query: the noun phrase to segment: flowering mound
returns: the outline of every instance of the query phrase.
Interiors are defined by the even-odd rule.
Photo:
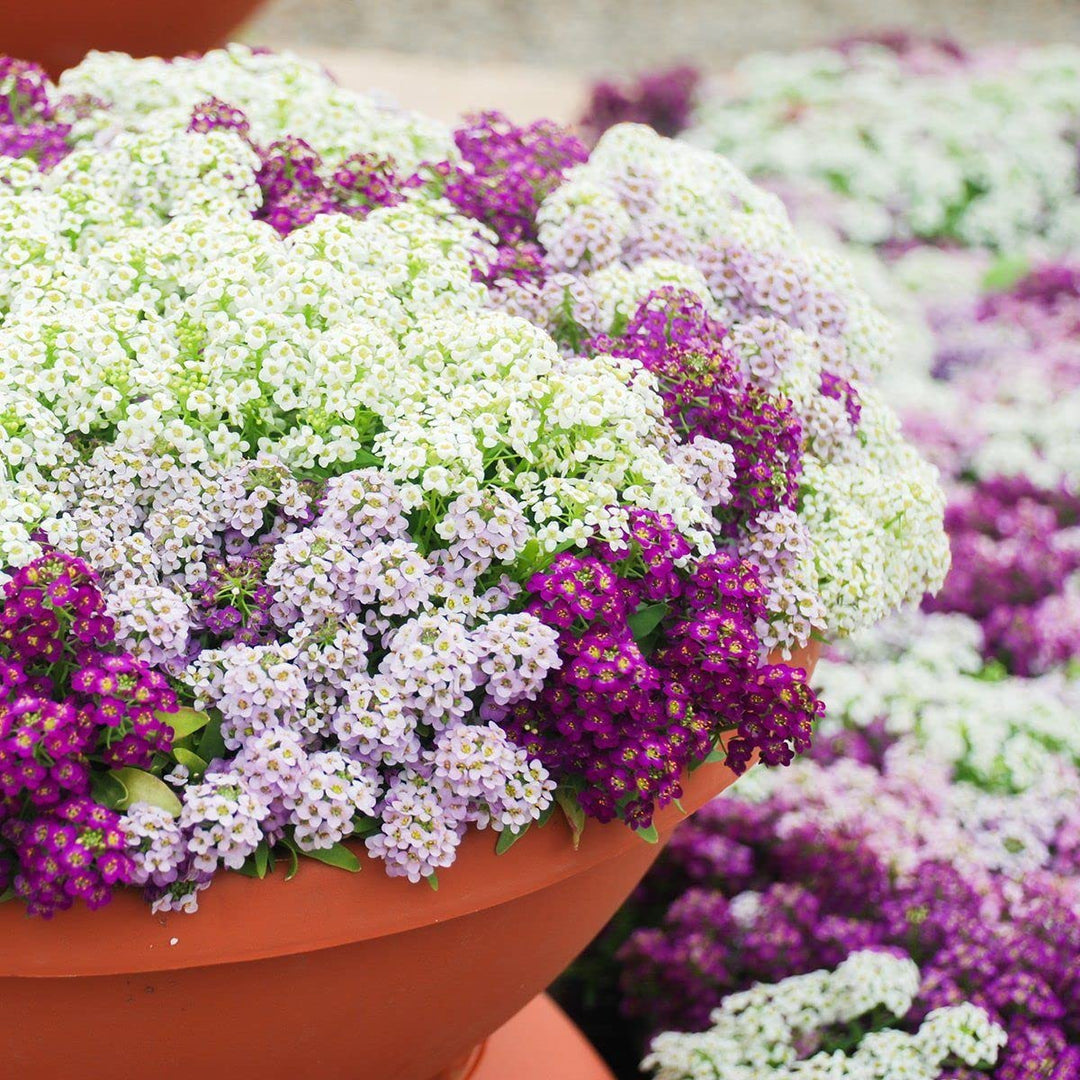
[[[740,772],[756,757],[782,764],[807,747],[820,706],[801,672],[769,661],[825,634],[842,635],[939,585],[948,562],[935,472],[908,447],[870,380],[890,350],[887,328],[837,260],[800,244],[778,203],[721,159],[630,126],[613,129],[593,152],[546,122],[521,129],[490,113],[454,133],[338,88],[314,66],[236,48],[174,63],[95,54],[51,88],[18,66],[5,80],[18,130],[48,115],[62,150],[0,159],[0,454],[1,664],[0,883],[46,915],[81,895],[98,903],[114,881],[143,885],[158,908],[188,908],[222,866],[258,875],[299,853],[357,870],[356,839],[394,875],[434,882],[470,826],[497,831],[500,851],[559,803],[570,818],[622,819],[648,836],[653,810],[678,798],[683,771],[718,753]]]
[[[925,603],[929,610],[961,612],[979,620],[984,632],[984,653],[1018,674],[1032,675],[1068,662],[1080,649],[1080,554],[1076,529],[1080,518],[1080,462],[1075,420],[1080,404],[1080,271],[1071,261],[1047,262],[1029,268],[1025,260],[1000,260],[988,272],[991,280],[1004,272],[1012,281],[970,296],[943,299],[933,287],[920,297],[935,335],[933,360],[925,373],[906,372],[904,425],[947,475],[951,502],[945,514],[953,553],[953,569],[941,594]],[[971,261],[967,256],[913,252],[895,264],[900,277],[919,279],[925,270],[938,274]]]
[[[987,246],[1007,250],[1041,241],[1063,251],[1080,239],[1080,219],[1076,204],[1078,107],[1080,84],[1080,52],[1068,45],[968,54],[939,42],[847,41],[839,47],[792,54],[761,53],[740,63],[728,81],[704,92],[685,138],[729,155],[753,177],[778,180],[797,203],[824,192],[839,230],[854,242],[878,245],[915,239]]]
[[[1006,1035],[981,1009],[967,1004],[942,1007],[929,1014],[915,1034],[881,1026],[882,1015],[900,1021],[911,1007],[919,984],[919,972],[912,960],[870,950],[853,953],[832,972],[819,970],[728,996],[711,1016],[712,1028],[701,1034],[664,1033],[656,1038],[642,1068],[655,1070],[655,1080],[712,1080],[721,1075],[727,1080],[793,1080],[817,1077],[887,1080],[901,1075],[922,1080],[961,1075],[949,1066],[984,1067],[995,1062]]]
[[[1075,438],[1075,418],[1080,407],[1080,266],[1071,260],[1013,265],[1006,259],[1001,266],[1015,279],[1006,287],[983,291],[979,295],[941,300],[931,289],[919,296],[935,336],[935,357],[928,377],[915,384],[909,422],[944,472],[990,480],[996,476],[1021,477],[1042,488],[1080,490],[1080,449]],[[900,274],[916,277],[928,261],[913,254],[899,264]],[[953,419],[958,409],[971,418],[958,432]],[[949,272],[954,260],[938,258],[941,272]]]

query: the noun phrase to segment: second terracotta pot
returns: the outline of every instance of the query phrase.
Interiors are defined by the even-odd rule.
[[[78,63],[89,50],[122,51],[138,57],[150,55],[171,56],[204,51],[225,43],[231,33],[261,5],[263,0],[131,0],[41,0],[31,4],[0,0],[0,53],[40,63],[54,79],[65,69]]]

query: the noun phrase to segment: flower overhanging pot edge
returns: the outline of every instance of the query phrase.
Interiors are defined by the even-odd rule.
[[[47,920],[27,916],[16,901],[0,906],[0,940],[4,940],[0,978],[41,978],[112,975],[211,966],[316,951],[355,942],[399,934],[508,903],[626,854],[632,846],[648,843],[623,824],[588,822],[575,850],[569,826],[558,813],[544,828],[532,828],[503,855],[496,855],[494,832],[471,830],[462,841],[455,864],[441,873],[439,889],[387,877],[376,862],[365,857],[362,844],[353,844],[365,868],[355,875],[306,859],[295,879],[286,882],[282,866],[262,880],[224,872],[201,897],[198,914],[152,914],[136,890],[121,890],[107,906],[95,912],[79,906]],[[684,779],[683,799],[658,811],[655,821],[661,847],[681,822],[738,779],[723,763],[704,764]],[[812,673],[821,649],[815,641],[785,662]]]

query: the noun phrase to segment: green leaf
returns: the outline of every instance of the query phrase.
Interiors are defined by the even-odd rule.
[[[169,725],[172,729],[174,734],[174,741],[181,739],[205,727],[209,722],[211,718],[208,713],[188,707],[182,707],[174,713],[156,712],[155,716],[162,722]]]
[[[119,804],[126,798],[127,790],[123,783],[110,773],[104,772],[91,772],[91,792],[96,802],[109,808],[115,810],[119,809]]]
[[[556,798],[573,833],[573,846],[576,851],[579,847],[585,824],[585,814],[574,792],[559,788],[556,792]]]
[[[120,783],[125,790],[124,796],[118,801],[114,808],[118,810],[125,810],[135,803],[144,802],[162,809],[175,817],[180,815],[182,807],[181,802],[171,788],[161,780],[146,771],[131,767],[126,767],[110,771],[111,777]]]
[[[505,828],[499,833],[495,849],[497,855],[502,855],[512,847],[528,830],[531,825],[527,824],[519,830],[514,830],[509,828]]]
[[[172,769],[175,763],[173,757],[169,754],[159,751],[155,751],[152,756],[150,765],[146,770],[160,777]]]
[[[240,867],[234,868],[234,872],[253,879],[259,877],[253,856],[249,856]]]
[[[437,892],[439,888],[439,881],[436,873],[431,873],[425,877],[425,880],[433,891]]]
[[[197,754],[182,747],[174,747],[173,754],[178,764],[182,765],[187,768],[191,776],[196,779],[201,778],[208,766],[208,762]]]
[[[652,824],[646,828],[634,829],[636,835],[649,844],[656,844],[660,841],[658,831],[655,825]]]
[[[0,904],[8,902],[14,899],[16,895],[14,888],[10,887],[0,893]]]
[[[540,813],[536,823],[538,828],[546,825],[553,815],[558,805],[556,801],[552,800]]]
[[[728,756],[726,748],[721,746],[716,748],[702,760],[701,764],[722,763],[726,761]]]
[[[669,606],[665,603],[658,603],[654,604],[642,605],[626,620],[636,642],[640,642],[645,638],[658,626],[669,610]]]
[[[384,464],[382,459],[369,450],[361,448],[355,454],[352,464],[352,468],[360,468],[370,466],[381,466]]]
[[[257,875],[261,879],[265,878],[269,867],[270,853],[268,843],[264,839],[258,846],[253,854],[254,863]]]
[[[294,842],[287,837],[283,837],[280,842],[281,846],[285,848],[289,855],[290,861],[290,865],[285,876],[285,881],[290,881],[295,877],[299,870],[299,857],[300,853]]]
[[[725,748],[722,744],[717,744],[715,748],[705,757],[696,760],[691,763],[688,770],[691,774],[703,765],[726,762],[727,756],[727,752]]]
[[[221,732],[221,722],[220,718],[211,717],[203,729],[201,738],[196,749],[198,756],[208,762],[216,758],[225,756],[227,750]]]
[[[380,830],[382,825],[381,819],[368,817],[360,817],[354,820],[352,835],[357,838],[363,838],[372,835]]]
[[[1021,255],[1000,255],[986,272],[982,281],[983,288],[990,291],[1002,291],[1010,288],[1030,272],[1030,264],[1027,258]]]
[[[342,843],[336,843],[331,848],[300,852],[306,857],[353,873],[361,871],[360,861],[352,851]]]

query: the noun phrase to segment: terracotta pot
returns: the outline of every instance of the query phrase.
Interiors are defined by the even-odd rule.
[[[545,995],[540,995],[495,1033],[477,1053],[475,1061],[468,1066],[459,1080],[615,1080],[612,1073],[565,1014]]]
[[[473,1049],[555,978],[603,926],[656,859],[662,844],[648,844],[621,824],[588,824],[578,851],[560,814],[543,829],[532,829],[507,852],[496,857],[492,833],[471,831],[437,892],[388,877],[369,861],[357,876],[308,861],[290,883],[279,873],[261,881],[226,873],[202,896],[198,915],[151,916],[136,892],[123,893],[98,913],[76,908],[47,921],[28,917],[13,903],[0,907],[0,1058],[10,1075],[36,1080],[115,1080],[119,1061],[138,1062],[158,1080],[188,1080],[193,1073],[266,1080],[316,1076],[323,1080],[427,1080],[467,1075]],[[662,843],[687,815],[736,780],[723,764],[701,766],[686,782],[682,807],[668,806],[655,818]],[[791,661],[811,670],[817,650]]]
[[[161,55],[170,56],[203,51],[226,42],[231,32],[258,8],[263,0],[113,0],[45,0],[30,4],[0,0],[0,53],[35,61],[43,65],[54,79],[64,69],[78,63],[89,50],[125,51],[135,56]]]

